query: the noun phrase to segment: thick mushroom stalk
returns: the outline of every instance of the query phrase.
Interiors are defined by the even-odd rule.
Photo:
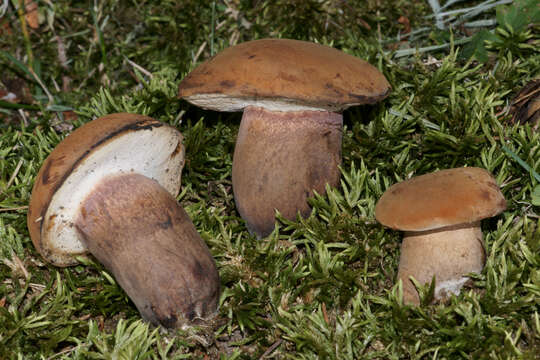
[[[294,220],[299,212],[304,218],[310,214],[310,208],[306,200],[313,195],[313,191],[324,193],[326,184],[337,186],[339,179],[339,166],[341,159],[342,114],[325,111],[300,111],[288,112],[272,111],[252,106],[245,109],[236,144],[232,172],[232,178],[235,201],[240,214],[246,220],[249,230],[261,237],[267,236],[274,228],[275,209],[288,219]]]
[[[429,284],[435,276],[436,284],[434,294],[435,299],[445,298],[452,294],[459,294],[461,288],[468,279],[464,274],[471,273],[481,273],[485,262],[485,253],[480,225],[480,220],[473,223],[451,226],[430,231],[409,231],[405,232],[402,244],[398,273],[398,279],[402,279],[403,289],[403,299],[405,303],[419,304],[419,296],[413,283],[409,278],[413,277],[421,284]]]
[[[119,284],[133,301],[145,319],[165,327],[177,327],[190,320],[208,317],[216,310],[219,297],[219,282],[216,266],[208,249],[197,233],[188,216],[174,199],[180,188],[184,156],[183,138],[179,130],[151,118],[135,114],[119,113],[98,118],[76,129],[55,148],[44,162],[35,180],[27,218],[31,238],[38,252],[51,264],[64,267],[77,264],[79,258],[90,252],[112,272]]]
[[[180,207],[174,197],[155,181],[139,174],[127,174],[108,177],[102,180],[83,201],[75,225],[82,236],[82,240],[90,252],[112,273],[119,284],[133,301],[144,318],[154,324],[159,324],[168,328],[176,327],[185,320],[191,321],[197,318],[206,318],[216,311],[219,288],[219,280],[216,266],[206,245],[199,235],[185,211]]]
[[[179,85],[179,97],[203,108],[221,111],[245,111],[233,160],[233,188],[239,212],[246,222],[250,231],[263,238],[273,230],[275,210],[280,211],[286,219],[295,219],[298,213],[305,217],[309,215],[309,207],[306,198],[312,195],[314,190],[322,194],[325,192],[325,184],[337,185],[339,178],[338,166],[340,162],[341,128],[342,117],[338,113],[351,106],[376,103],[389,95],[390,84],[377,68],[360,59],[330,47],[309,42],[286,39],[262,39],[242,43],[226,49],[194,69]]]
[[[375,209],[375,216],[380,223],[391,228],[405,231],[405,236],[402,244],[398,278],[402,280],[404,303],[419,304],[419,296],[410,277],[414,277],[420,285],[428,284],[435,278],[435,299],[442,299],[453,294],[459,294],[461,288],[467,280],[466,274],[482,272],[485,261],[485,253],[480,225],[480,220],[500,214],[506,207],[506,202],[493,176],[484,169],[472,167],[443,170],[415,177],[393,185],[385,191],[377,203]]]

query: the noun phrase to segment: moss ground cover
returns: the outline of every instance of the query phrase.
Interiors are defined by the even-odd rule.
[[[509,112],[515,93],[540,75],[540,11],[536,1],[418,1],[248,0],[132,2],[37,1],[38,28],[33,28],[28,8],[16,0],[0,4],[0,359],[250,359],[254,358],[331,359],[534,359],[540,357],[540,128],[538,121],[512,122]],[[165,332],[142,323],[135,307],[100,264],[93,260],[63,270],[44,263],[31,243],[26,225],[26,213],[34,177],[49,152],[74,128],[98,116],[119,111],[142,113],[176,126],[184,134],[187,156],[179,199],[216,259],[222,283],[219,315],[212,323]],[[288,221],[278,217],[273,234],[261,241],[250,235],[235,208],[231,185],[231,163],[241,114],[204,111],[177,99],[177,84],[193,67],[229,45],[265,37],[281,37],[321,42],[376,64],[389,80],[394,91],[382,104],[352,108],[345,112],[341,185],[309,200],[314,210],[310,218]],[[493,172],[509,204],[505,213],[482,223],[488,260],[482,273],[473,276],[461,295],[433,305],[429,286],[421,287],[422,303],[420,307],[404,306],[396,279],[401,234],[385,228],[374,220],[374,204],[390,184],[431,171],[460,166],[478,166]]]

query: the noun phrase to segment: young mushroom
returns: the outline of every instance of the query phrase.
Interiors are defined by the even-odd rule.
[[[393,229],[405,231],[398,270],[398,278],[402,280],[404,303],[419,304],[419,296],[410,277],[414,277],[422,285],[431,282],[434,276],[436,282],[435,299],[445,298],[450,293],[459,294],[461,288],[467,280],[466,273],[481,273],[485,262],[485,252],[480,224],[480,220],[497,215],[506,208],[506,202],[495,180],[489,172],[483,169],[471,167],[444,170],[416,177],[391,186],[382,196],[375,207],[375,217],[380,223]]]
[[[179,85],[179,97],[203,108],[220,111],[244,111],[234,153],[232,178],[235,201],[240,215],[246,220],[248,228],[260,237],[268,235],[274,228],[274,218],[276,208],[285,218],[294,220],[299,211],[302,216],[309,216],[310,210],[307,200],[314,192],[325,193],[325,184],[338,185],[340,175],[338,167],[341,161],[342,119],[341,111],[353,105],[372,104],[385,98],[391,89],[387,80],[375,67],[362,60],[329,47],[309,42],[283,39],[264,39],[243,43],[226,49],[192,71]]]
[[[213,258],[185,211],[179,205],[174,196],[179,192],[181,173],[184,163],[183,136],[175,129],[148,117],[132,114],[113,114],[99,118],[78,128],[60,143],[46,159],[35,180],[27,218],[31,238],[38,252],[50,263],[57,266],[67,266],[77,264],[76,256],[84,256],[89,252],[110,271],[147,321],[169,328],[177,327],[186,321],[208,317],[216,311],[219,293],[219,278]]]

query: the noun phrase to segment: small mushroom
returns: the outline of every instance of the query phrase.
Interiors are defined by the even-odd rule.
[[[444,170],[416,177],[391,186],[381,197],[375,207],[375,217],[380,223],[393,229],[405,231],[398,270],[398,278],[402,280],[404,301],[408,303],[419,304],[419,296],[410,278],[412,276],[421,284],[431,283],[433,276],[436,281],[435,298],[440,299],[451,293],[458,294],[467,280],[466,273],[481,273],[485,262],[485,252],[480,224],[480,220],[497,215],[506,208],[506,202],[495,180],[489,172],[483,169],[471,167]]]
[[[276,208],[285,218],[294,220],[299,211],[302,216],[308,216],[311,211],[306,199],[313,195],[313,191],[324,193],[326,184],[338,185],[340,175],[338,166],[341,162],[342,118],[341,111],[353,105],[372,104],[385,98],[391,90],[387,80],[375,67],[362,60],[329,47],[309,42],[283,39],[264,39],[243,43],[226,49],[192,71],[179,85],[179,97],[203,108],[219,111],[244,111],[234,153],[232,173],[233,190],[238,211],[246,221],[249,229],[260,237],[268,235],[274,228],[274,218]]]
[[[84,256],[89,252],[111,272],[146,320],[170,328],[195,319],[208,317],[216,311],[219,293],[219,278],[213,258],[185,211],[179,205],[174,196],[179,192],[181,173],[184,163],[183,136],[175,129],[148,117],[132,114],[111,114],[92,121],[75,130],[54,149],[42,165],[34,184],[27,220],[31,238],[38,252],[51,264],[62,267],[77,264],[76,256]]]

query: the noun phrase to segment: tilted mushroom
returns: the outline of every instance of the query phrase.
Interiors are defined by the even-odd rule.
[[[283,39],[264,39],[243,43],[226,49],[192,71],[179,85],[179,97],[203,108],[220,111],[244,111],[234,153],[232,176],[234,196],[239,213],[246,221],[249,229],[260,237],[268,235],[274,228],[274,217],[276,208],[285,218],[294,220],[299,211],[302,216],[309,216],[310,210],[307,200],[314,192],[325,193],[325,184],[338,185],[340,175],[338,167],[341,161],[342,119],[341,111],[353,105],[372,104],[385,98],[391,90],[387,80],[375,67],[364,61],[330,47],[308,42]]]
[[[506,202],[495,180],[489,172],[483,169],[471,167],[444,170],[412,178],[391,186],[381,197],[375,207],[375,217],[380,223],[393,229],[405,231],[401,252],[398,273],[398,278],[402,280],[404,301],[408,303],[419,304],[419,296],[410,278],[412,276],[422,285],[431,282],[434,276],[436,280],[435,299],[443,298],[450,293],[459,294],[461,288],[467,280],[466,273],[481,273],[485,262],[485,252],[480,224],[480,220],[497,215],[506,208]]]
[[[27,221],[32,240],[39,253],[50,263],[57,266],[69,266],[77,263],[75,257],[91,253],[111,272],[146,320],[167,327],[176,327],[189,320],[208,317],[216,311],[219,293],[219,278],[213,258],[185,211],[179,205],[174,196],[179,192],[181,173],[184,163],[183,136],[175,129],[148,117],[132,114],[112,114],[92,121],[78,128],[61,142],[45,160],[34,183]]]

